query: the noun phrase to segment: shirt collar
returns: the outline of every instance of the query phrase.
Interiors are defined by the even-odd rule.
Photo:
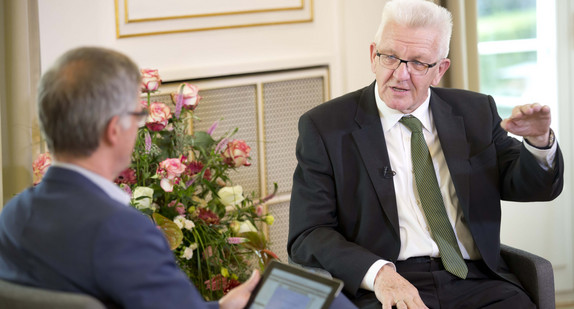
[[[379,95],[378,87],[378,83],[375,83],[374,94],[377,106],[382,122],[383,126],[383,130],[386,132],[396,125],[403,116],[406,116],[402,112],[389,108],[382,100]],[[431,92],[429,87],[427,97],[421,106],[420,106],[414,111],[410,115],[414,116],[420,120],[423,126],[423,128],[432,133],[433,125],[434,125],[431,120],[431,115],[429,105]]]
[[[63,168],[74,171],[89,179],[91,181],[101,189],[111,198],[125,205],[129,204],[130,200],[130,196],[126,192],[119,188],[116,184],[112,182],[100,175],[74,164],[59,162],[53,162],[51,166],[56,166],[60,168]]]

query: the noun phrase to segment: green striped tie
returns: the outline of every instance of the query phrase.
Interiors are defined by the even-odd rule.
[[[430,154],[422,132],[422,124],[416,117],[410,116],[405,116],[399,121],[411,130],[411,153],[414,172],[417,189],[422,205],[423,209],[432,233],[433,237],[437,243],[440,253],[442,262],[445,269],[454,275],[463,279],[467,277],[468,269],[461,253],[453,230],[448,218],[436,177],[435,172]]]

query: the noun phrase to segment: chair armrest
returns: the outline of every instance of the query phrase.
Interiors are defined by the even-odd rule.
[[[318,274],[327,278],[331,279],[333,278],[331,274],[326,270],[321,268],[308,266],[302,265],[292,261],[290,257],[288,257],[288,264],[295,266],[296,266],[305,270]]]
[[[73,308],[82,309],[105,309],[105,305],[91,295],[51,290],[22,285],[6,281],[0,279],[0,308],[56,308],[69,309]]]
[[[501,245],[501,255],[509,267],[511,272],[517,277],[531,298],[540,309],[555,309],[555,296],[553,271],[551,263],[547,260],[534,254],[502,244]]]

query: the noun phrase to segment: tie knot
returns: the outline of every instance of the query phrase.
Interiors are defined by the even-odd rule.
[[[422,123],[415,117],[411,115],[407,116],[404,116],[398,121],[402,123],[406,126],[414,133],[422,132]]]

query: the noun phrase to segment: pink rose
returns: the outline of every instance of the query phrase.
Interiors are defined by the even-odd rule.
[[[49,152],[47,152],[39,155],[34,161],[32,165],[33,170],[34,182],[33,184],[36,185],[41,182],[42,179],[48,168],[51,164],[52,160]]]
[[[160,131],[164,129],[168,124],[168,120],[172,117],[170,108],[163,103],[159,102],[152,102],[149,107],[149,113],[148,117],[146,121],[146,126],[152,131]]]
[[[158,167],[157,174],[161,177],[160,185],[164,191],[169,192],[173,192],[173,186],[179,183],[181,174],[185,171],[186,165],[178,158],[171,158],[160,162]]]
[[[159,163],[159,168],[166,172],[166,176],[167,178],[172,179],[176,177],[178,177],[185,171],[186,167],[186,165],[182,162],[180,158],[169,158]]]
[[[141,82],[141,91],[144,92],[148,92],[146,93],[157,91],[161,82],[161,80],[157,69],[141,69],[141,73],[142,77]]]
[[[194,110],[197,106],[201,98],[198,94],[198,88],[194,85],[186,83],[181,83],[178,88],[178,91],[171,93],[172,100],[177,106],[178,100],[182,100],[182,104],[183,108],[190,110]]]
[[[242,165],[247,166],[252,165],[248,161],[249,157],[250,147],[242,140],[233,140],[227,144],[227,148],[225,150],[222,154],[225,162],[230,166],[234,167],[238,167]]]

